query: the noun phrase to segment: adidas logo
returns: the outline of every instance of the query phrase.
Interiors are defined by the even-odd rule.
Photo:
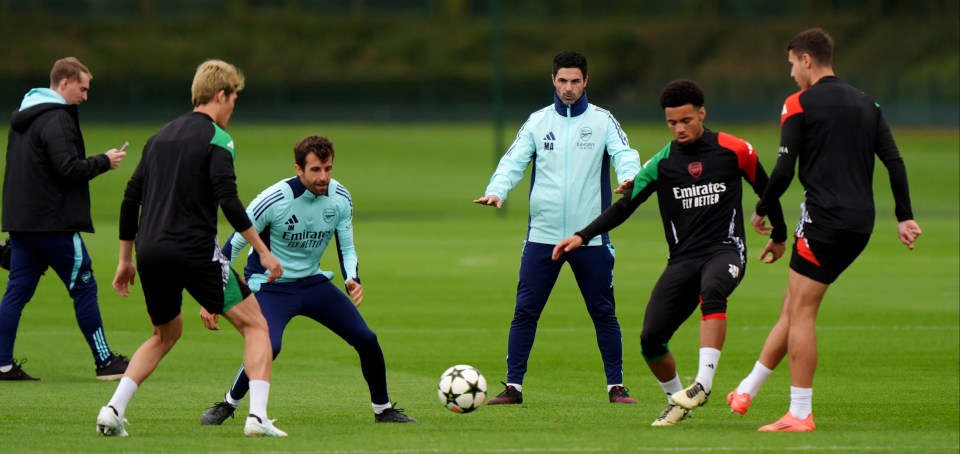
[[[554,150],[554,145],[553,141],[557,140],[553,132],[551,131],[543,138],[544,142],[544,151],[553,150]]]
[[[287,226],[287,230],[290,231],[294,230],[296,225],[299,221],[296,215],[292,215],[284,224]]]

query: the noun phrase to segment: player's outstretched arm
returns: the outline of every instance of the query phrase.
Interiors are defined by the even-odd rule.
[[[573,250],[582,246],[584,240],[578,235],[573,235],[563,240],[555,246],[552,255],[552,260],[557,261],[565,253]]]
[[[898,226],[898,234],[900,241],[906,245],[910,250],[914,250],[914,243],[922,233],[922,232],[919,226],[914,220],[911,219],[900,222]]]
[[[502,208],[502,202],[499,196],[493,195],[488,195],[474,200],[474,203],[484,205],[488,205],[495,206],[499,209]]]

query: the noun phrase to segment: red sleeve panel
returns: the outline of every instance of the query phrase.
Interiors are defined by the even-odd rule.
[[[802,113],[803,109],[799,99],[804,90],[802,90],[794,94],[787,98],[783,106],[781,117],[781,126],[791,116]]]
[[[738,160],[738,166],[751,184],[756,183],[757,156],[751,144],[742,139],[726,133],[720,132],[718,135],[718,141],[719,145],[734,152],[737,156]]]

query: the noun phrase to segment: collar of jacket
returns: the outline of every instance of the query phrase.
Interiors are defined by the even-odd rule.
[[[328,194],[324,195],[316,195],[309,191],[307,189],[303,184],[298,175],[286,180],[286,182],[292,190],[294,198],[305,197],[309,199],[314,199],[325,196],[329,196],[329,190],[330,186],[328,184]]]
[[[571,117],[575,117],[580,115],[585,112],[589,104],[587,98],[586,92],[584,91],[581,97],[574,104],[569,106]],[[561,101],[558,95],[554,92],[554,108],[559,115],[566,117],[567,115],[568,106]]]

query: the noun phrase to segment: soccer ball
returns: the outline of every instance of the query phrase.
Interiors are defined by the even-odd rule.
[[[456,413],[468,413],[480,407],[486,398],[487,385],[484,376],[474,367],[467,365],[456,365],[449,368],[441,375],[438,387],[438,396],[441,403],[450,410]]]

